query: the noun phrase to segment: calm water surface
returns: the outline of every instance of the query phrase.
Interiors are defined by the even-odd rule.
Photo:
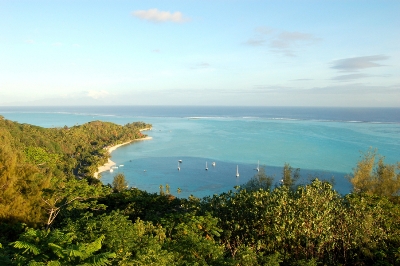
[[[0,114],[11,120],[48,127],[70,126],[96,120],[108,121],[120,124],[124,124],[135,121],[142,121],[153,124],[153,130],[145,132],[154,139],[147,141],[140,141],[121,147],[112,153],[112,160],[121,166],[112,173],[106,171],[102,175],[102,183],[110,183],[117,172],[124,173],[130,185],[152,192],[159,192],[159,185],[170,185],[172,195],[180,188],[182,198],[192,194],[199,197],[215,194],[230,190],[236,185],[243,184],[256,174],[257,163],[266,170],[267,175],[273,176],[277,185],[281,178],[282,166],[288,162],[292,167],[301,169],[302,182],[306,182],[315,177],[329,179],[333,176],[335,180],[335,188],[342,193],[348,193],[351,188],[345,176],[351,173],[360,157],[360,152],[365,152],[371,147],[378,149],[379,154],[383,155],[387,163],[399,162],[400,146],[400,108],[304,108],[268,107],[124,107],[0,107]],[[235,177],[237,166],[241,177]],[[178,160],[183,160],[178,171]],[[204,170],[207,162],[208,170]]]

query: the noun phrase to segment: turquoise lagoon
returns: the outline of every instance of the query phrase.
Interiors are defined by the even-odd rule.
[[[267,175],[274,177],[277,186],[281,178],[283,164],[288,163],[294,168],[300,168],[301,178],[300,182],[305,183],[314,178],[329,179],[334,178],[335,189],[344,194],[350,191],[351,187],[345,176],[351,174],[362,153],[371,148],[378,149],[378,153],[384,156],[387,163],[395,163],[399,161],[400,147],[400,108],[345,108],[259,107],[158,107],[151,106],[131,107],[116,107],[0,107],[0,114],[11,120],[47,127],[71,126],[95,120],[109,121],[120,124],[124,124],[135,121],[142,121],[153,124],[152,130],[144,132],[153,138],[147,141],[138,141],[121,147],[112,153],[112,159],[119,167],[112,172],[103,172],[101,180],[104,184],[111,183],[116,173],[124,173],[130,186],[153,192],[159,192],[159,187],[168,184],[172,194],[177,195],[178,187],[182,191],[178,196],[185,197],[191,195],[202,197],[225,192],[246,182],[257,173],[255,169],[259,160],[260,167],[264,167]],[[236,167],[239,168],[240,177],[236,177]],[[182,161],[178,171],[178,159]],[[208,170],[204,170],[207,162]]]

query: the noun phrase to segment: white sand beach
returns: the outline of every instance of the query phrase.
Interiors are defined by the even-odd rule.
[[[98,178],[99,173],[110,170],[113,165],[114,167],[115,163],[109,158],[107,163],[99,167],[98,166],[98,171],[93,174],[94,178]],[[124,145],[137,141],[148,140],[152,139],[153,138],[148,136],[144,138],[137,139],[120,144],[113,146],[107,148],[107,150],[110,154],[118,148]]]

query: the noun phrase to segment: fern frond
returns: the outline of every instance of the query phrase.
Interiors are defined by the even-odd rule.
[[[106,236],[102,235],[101,236],[94,241],[94,242],[87,244],[83,245],[82,247],[88,255],[90,255],[97,251],[101,249],[102,245],[102,241],[103,241],[105,237]]]
[[[67,248],[69,249],[63,250],[63,253],[67,255],[69,257],[76,257],[84,259],[87,257],[84,251],[83,252],[80,250],[72,248]]]
[[[46,266],[46,264],[42,262],[31,261],[26,265],[29,266]]]
[[[48,245],[49,247],[57,257],[61,258],[65,258],[65,254],[63,252],[63,248],[60,246],[53,243],[49,243]]]
[[[116,254],[111,252],[107,252],[103,253],[91,256],[89,259],[88,258],[84,264],[77,265],[80,266],[103,266],[110,265],[112,262],[108,259],[115,258],[116,256]]]
[[[45,266],[62,266],[62,264],[58,261],[51,261],[46,263],[48,264]]]
[[[41,250],[35,245],[27,242],[21,241],[16,241],[14,242],[13,243],[13,247],[20,249],[25,249],[22,253],[30,252],[34,254],[35,255],[37,255],[41,253]]]

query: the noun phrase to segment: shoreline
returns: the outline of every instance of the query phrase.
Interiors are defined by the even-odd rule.
[[[98,167],[98,170],[93,175],[94,178],[98,179],[98,175],[103,172],[108,171],[110,170],[112,166],[116,165],[115,161],[114,163],[109,157],[108,160],[104,165]],[[149,140],[153,139],[151,138],[153,137],[148,136],[147,137],[138,139],[136,139],[123,143],[112,146],[107,148],[107,150],[111,156],[111,153],[121,146],[129,144],[136,141]],[[142,130],[146,130],[148,129],[144,129]],[[140,131],[142,131],[141,129]]]

